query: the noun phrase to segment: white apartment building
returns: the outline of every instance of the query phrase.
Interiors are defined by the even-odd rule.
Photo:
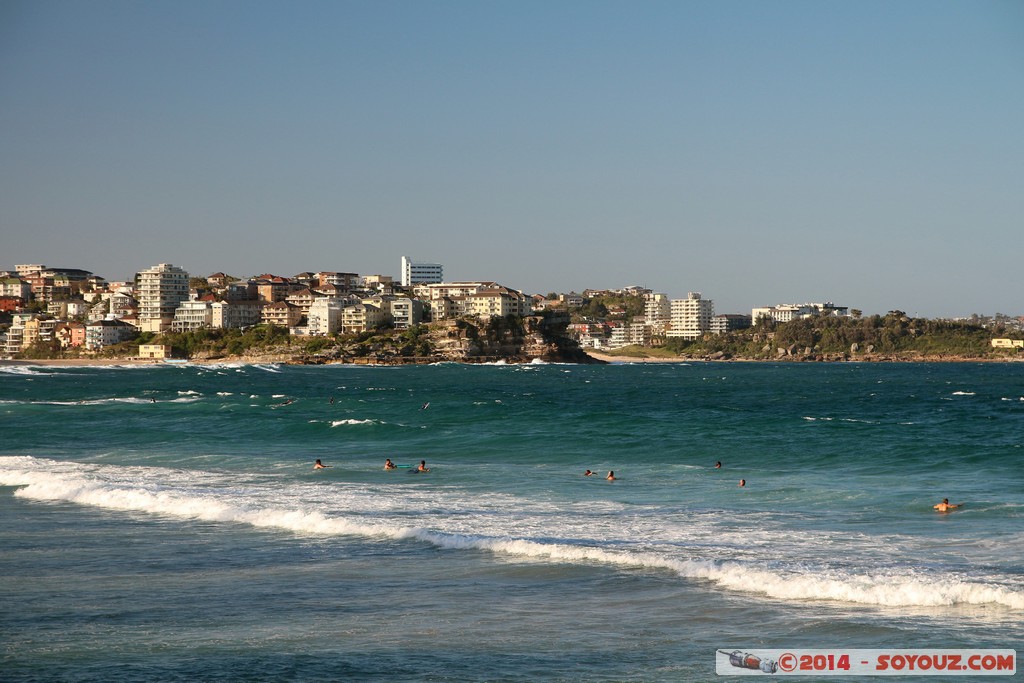
[[[762,317],[767,317],[781,323],[789,322],[796,319],[810,317],[817,315],[827,315],[839,317],[847,316],[848,307],[839,307],[830,302],[823,303],[781,304],[772,306],[753,308],[751,317],[754,324]]]
[[[119,343],[134,338],[136,330],[132,325],[119,320],[102,320],[86,324],[86,348],[92,350]]]
[[[608,348],[613,349],[633,345],[646,345],[650,342],[649,328],[645,323],[638,321],[621,324],[612,328],[610,336],[608,340]]]
[[[6,334],[5,345],[3,349],[4,355],[8,358],[20,353],[22,351],[25,328],[22,320],[16,318],[14,324],[8,329]]]
[[[671,318],[671,303],[667,295],[663,293],[650,293],[645,296],[645,322],[655,333],[662,334],[667,331]]]
[[[325,297],[321,297],[313,301],[309,308],[307,315],[307,334],[311,336],[326,336],[337,332],[342,328],[343,313],[344,307],[341,301]]]
[[[700,292],[689,292],[686,299],[671,300],[671,316],[669,328],[666,332],[666,336],[687,339],[698,339],[706,332],[710,330],[714,309],[712,299],[703,299]]]
[[[343,308],[342,332],[347,334],[363,332],[381,327],[385,324],[385,313],[378,307],[366,304],[356,304]]]
[[[160,264],[139,273],[137,296],[139,304],[139,312],[138,316],[141,332],[163,332],[170,328],[178,304],[189,299],[189,276],[186,271],[171,264]]]
[[[171,324],[171,330],[177,332],[184,332],[202,328],[208,328],[212,326],[212,307],[209,301],[190,300],[181,302],[175,310],[174,318]]]
[[[434,263],[414,263],[406,256],[401,256],[401,284],[405,287],[410,287],[418,284],[435,283],[439,283],[443,282],[443,265]]]
[[[31,295],[31,285],[27,282],[18,278],[4,278],[0,280],[0,296],[14,297],[28,300]]]

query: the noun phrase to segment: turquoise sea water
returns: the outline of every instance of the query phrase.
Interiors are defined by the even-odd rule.
[[[714,679],[716,649],[791,648],[1014,648],[1024,639],[1024,364],[706,364],[470,366],[449,364],[409,367],[180,366],[64,368],[0,366],[0,681],[374,680],[596,680],[677,681]],[[402,466],[426,460],[430,473],[382,470],[386,456]],[[965,506],[947,515],[931,510],[944,496]],[[333,467],[313,472],[316,458]]]

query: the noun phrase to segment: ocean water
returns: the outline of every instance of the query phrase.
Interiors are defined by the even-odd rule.
[[[716,650],[767,648],[1015,648],[1024,638],[1024,364],[696,364],[347,366],[209,365],[67,368],[0,365],[0,681],[272,681],[281,680],[472,681],[681,681],[714,679]],[[430,472],[383,471],[385,457],[405,467],[425,459]],[[931,509],[944,496],[965,506],[945,515]],[[313,471],[317,458],[332,467]]]

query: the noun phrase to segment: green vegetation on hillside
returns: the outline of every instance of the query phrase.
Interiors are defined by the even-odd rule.
[[[812,356],[833,359],[862,357],[866,354],[905,357],[937,358],[946,357],[982,358],[1013,356],[1016,350],[993,349],[990,342],[993,337],[1014,337],[1003,328],[990,329],[968,322],[908,318],[902,311],[893,311],[884,316],[876,315],[862,318],[818,316],[781,323],[762,321],[751,329],[719,336],[707,334],[703,339],[690,341],[668,338],[665,347],[677,353],[695,356],[704,356],[720,353],[735,357],[754,358],[775,358],[781,355],[804,357]]]

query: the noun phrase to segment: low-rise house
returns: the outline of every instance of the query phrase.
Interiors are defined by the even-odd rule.
[[[56,300],[52,301],[47,304],[47,313],[63,320],[67,320],[87,317],[92,307],[83,299],[71,299],[69,300]]]
[[[0,296],[0,312],[12,312],[20,310],[25,304],[25,300],[19,297],[5,296]]]
[[[172,348],[170,345],[158,344],[139,344],[138,357],[148,359],[164,359],[172,357]]]
[[[64,349],[84,346],[86,342],[86,324],[79,322],[59,322],[54,329],[54,337]]]

